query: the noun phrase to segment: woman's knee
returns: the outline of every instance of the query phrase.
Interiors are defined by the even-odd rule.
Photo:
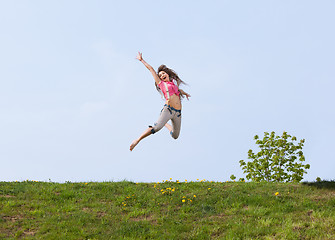
[[[170,133],[172,137],[172,138],[177,139],[179,136],[179,132],[175,132],[171,131]]]
[[[154,134],[163,128],[164,127],[160,124],[155,123],[154,126],[149,126],[151,129],[151,133]]]

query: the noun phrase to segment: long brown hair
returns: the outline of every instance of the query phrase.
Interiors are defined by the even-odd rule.
[[[162,65],[158,67],[157,74],[162,71],[166,72],[168,74],[171,81],[175,80],[177,82],[177,86],[181,85],[179,84],[183,84],[188,85],[185,82],[180,79],[177,73],[173,70],[167,67],[165,66],[167,65]],[[155,85],[158,92],[162,95],[163,95],[162,91],[161,90],[155,81]],[[179,95],[183,98],[182,94]]]

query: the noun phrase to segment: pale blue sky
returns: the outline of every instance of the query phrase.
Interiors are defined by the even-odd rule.
[[[334,179],[335,171],[334,142],[335,130],[334,95],[335,39],[335,5],[334,1],[268,1],[52,1],[0,1],[0,113],[0,181],[30,180],[49,181],[117,181],[125,179],[138,182],[159,181],[170,178],[182,180],[206,179],[225,182],[233,173],[239,178],[245,176],[239,166],[239,159],[247,160],[247,153],[250,148],[257,150],[252,137],[257,134],[262,136],[264,131],[274,131],[279,134],[284,131],[306,141],[303,151],[311,168],[303,180],[312,181],[318,176],[324,179]],[[154,81],[149,71],[135,59],[137,51],[142,51],[144,59],[156,69],[162,63],[175,70],[188,85],[182,88],[193,96],[190,101],[183,100],[183,114],[181,135],[178,140],[171,139],[166,128],[144,140],[130,153],[128,145],[148,127],[155,122],[164,103],[154,86]]]

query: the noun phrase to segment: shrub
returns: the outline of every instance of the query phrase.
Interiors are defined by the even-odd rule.
[[[240,160],[240,166],[246,175],[247,179],[255,181],[282,182],[300,182],[303,178],[303,174],[308,172],[304,170],[310,168],[310,164],[302,165],[305,158],[303,154],[302,149],[305,139],[302,139],[296,146],[293,141],[297,141],[296,137],[287,134],[287,132],[283,132],[282,136],[276,136],[274,132],[269,133],[265,131],[263,140],[260,140],[257,134],[254,139],[261,150],[256,154],[250,149],[248,152],[248,159],[253,160],[246,163],[244,160]]]

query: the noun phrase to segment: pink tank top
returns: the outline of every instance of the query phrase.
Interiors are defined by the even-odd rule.
[[[175,85],[173,81],[169,82],[167,82],[161,81],[158,85],[163,93],[166,100],[168,100],[170,97],[171,96],[175,94],[179,96],[180,94],[178,88],[179,87]]]

